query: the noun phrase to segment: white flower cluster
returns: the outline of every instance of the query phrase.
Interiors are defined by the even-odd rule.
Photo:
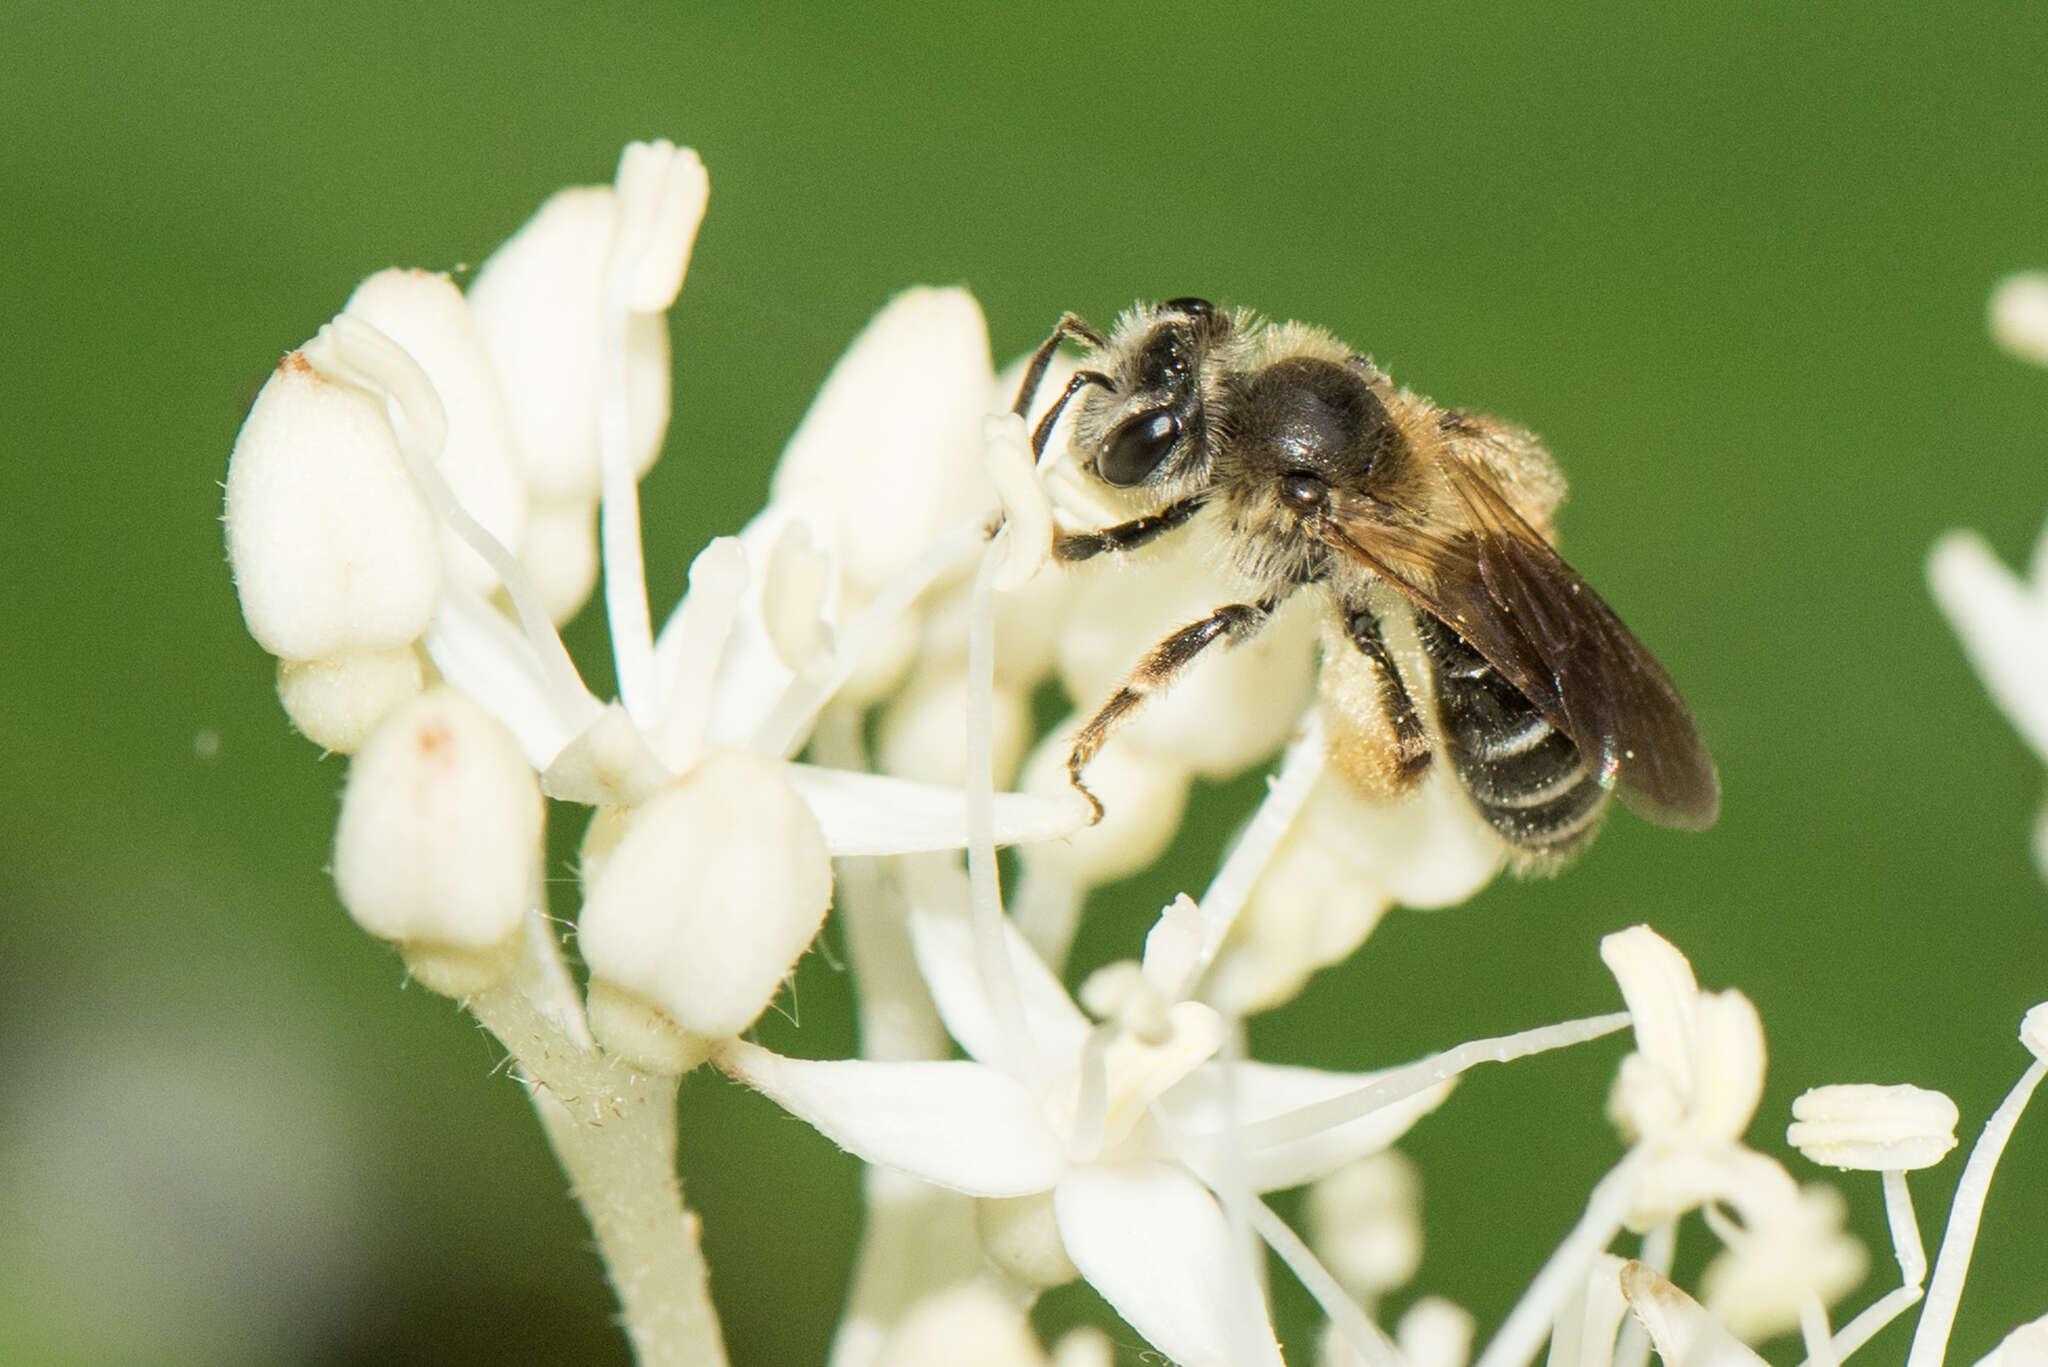
[[[995,373],[979,308],[960,290],[911,290],[886,307],[837,366],[782,456],[764,512],[696,557],[685,598],[657,631],[644,592],[636,485],[660,452],[670,404],[666,312],[679,292],[709,187],[696,155],[663,143],[628,147],[613,185],[560,192],[461,289],[443,274],[378,273],[265,385],[235,447],[227,485],[227,541],[249,630],[276,659],[280,699],[309,739],[352,756],[332,862],[342,904],[426,985],[457,998],[504,1042],[591,1221],[641,1361],[722,1363],[696,1230],[674,1184],[677,1076],[708,1061],[869,1162],[867,1230],[833,1363],[1107,1364],[1109,1342],[1085,1330],[1041,1348],[1025,1316],[1040,1290],[1083,1277],[1160,1353],[1180,1364],[1281,1362],[1264,1295],[1264,1246],[1279,1256],[1327,1312],[1323,1362],[1466,1367],[1475,1325],[1452,1301],[1424,1296],[1386,1331],[1378,1305],[1416,1274],[1422,1246],[1419,1172],[1390,1146],[1472,1067],[1634,1030],[1608,1105],[1628,1148],[1475,1362],[1523,1367],[1548,1339],[1557,1366],[1755,1358],[1743,1344],[1798,1329],[1815,1364],[1836,1362],[1921,1296],[1927,1270],[1903,1177],[1953,1146],[1954,1106],[1919,1088],[1824,1087],[1801,1098],[1791,1141],[1820,1163],[1883,1172],[1903,1284],[1836,1334],[1827,1313],[1865,1273],[1839,1198],[1744,1144],[1763,1087],[1763,1029],[1745,996],[1700,990],[1684,957],[1644,926],[1602,943],[1627,1011],[1455,1045],[1407,1066],[1352,1075],[1245,1058],[1240,1016],[1284,1002],[1362,941],[1388,906],[1459,902],[1496,873],[1503,848],[1440,779],[1405,804],[1368,805],[1327,772],[1313,694],[1317,624],[1306,594],[1252,644],[1207,664],[1128,729],[1089,772],[1106,814],[1097,825],[1063,769],[1074,721],[1033,738],[1031,698],[1053,676],[1084,706],[1109,692],[1144,646],[1225,597],[1195,544],[1072,572],[1047,565],[1054,521],[1098,525],[1120,515],[1052,446],[1035,466],[1011,371]],[[1262,763],[1294,737],[1269,793],[1204,895],[1168,905],[1136,954],[1066,991],[1063,962],[1086,893],[1152,863],[1178,828],[1191,783]],[[859,992],[862,1058],[785,1058],[746,1038],[832,908],[843,918]],[[583,839],[574,972],[547,914],[540,877],[545,799],[593,808]],[[620,697],[594,698],[556,634],[601,576]],[[1953,1312],[1975,1220],[1959,1196],[1921,1327]],[[1721,1245],[1694,1300],[1668,1282],[1681,1218],[1698,1210]],[[1971,1160],[1977,1203],[2025,1093],[2018,1090]],[[1307,1184],[1307,1241],[1262,1197]],[[1014,916],[1005,913],[995,848],[1021,847]],[[2003,1361],[2026,1361],[2048,1330],[2022,1330]],[[1635,1262],[1607,1252],[1626,1230],[1642,1237]]]

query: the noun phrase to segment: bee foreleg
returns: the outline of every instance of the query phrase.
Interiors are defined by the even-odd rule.
[[[1072,785],[1090,801],[1094,820],[1100,820],[1104,808],[1082,781],[1082,772],[1113,732],[1134,714],[1152,694],[1165,690],[1207,647],[1224,638],[1237,643],[1255,634],[1270,619],[1278,600],[1268,598],[1252,604],[1232,604],[1218,608],[1208,616],[1178,630],[1149,651],[1126,681],[1077,734],[1066,763]]]
[[[1160,511],[1094,531],[1059,535],[1054,541],[1054,558],[1064,563],[1085,560],[1106,552],[1120,553],[1140,547],[1186,523],[1202,507],[1199,498],[1189,497],[1168,505]]]
[[[1027,417],[1055,351],[1064,340],[1077,340],[1091,347],[1101,347],[1106,339],[1076,314],[1069,312],[1062,316],[1050,335],[1032,354],[1012,410],[1019,417]]]

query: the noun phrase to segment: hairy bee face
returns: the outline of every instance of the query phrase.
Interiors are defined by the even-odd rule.
[[[1230,321],[1202,299],[1184,298],[1127,315],[1101,349],[1100,357],[1108,383],[1085,395],[1076,418],[1075,444],[1085,455],[1085,467],[1110,486],[1168,489],[1199,478],[1206,467],[1214,351],[1230,330]]]

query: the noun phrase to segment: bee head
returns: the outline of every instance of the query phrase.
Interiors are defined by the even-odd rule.
[[[1174,456],[1197,449],[1203,435],[1201,374],[1207,349],[1230,321],[1205,300],[1189,297],[1137,310],[1127,316],[1103,350],[1115,388],[1094,390],[1084,405],[1080,427],[1090,467],[1104,482],[1119,488],[1157,481],[1185,464]]]

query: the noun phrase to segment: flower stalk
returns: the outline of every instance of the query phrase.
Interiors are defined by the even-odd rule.
[[[529,936],[529,952],[516,974],[465,1001],[465,1007],[504,1044],[594,1235],[637,1360],[645,1367],[724,1367],[726,1357],[699,1241],[700,1221],[684,1205],[676,1169],[678,1076],[648,1073],[600,1051],[581,1027],[580,1008],[571,993],[551,936],[543,928]]]

